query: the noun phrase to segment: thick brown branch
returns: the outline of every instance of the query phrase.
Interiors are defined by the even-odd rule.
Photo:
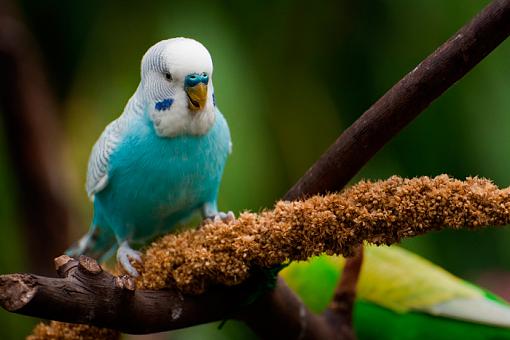
[[[97,326],[115,329],[126,333],[141,334],[180,328],[222,319],[238,311],[242,303],[257,289],[261,282],[255,277],[234,288],[216,287],[204,294],[196,296],[185,296],[176,290],[135,290],[132,278],[126,276],[116,277],[105,271],[101,270],[96,261],[82,256],[79,262],[64,255],[56,259],[58,272],[61,278],[51,278],[27,274],[16,274],[0,276],[0,304],[9,311],[48,319],[77,323],[89,323]],[[214,308],[204,308],[204,306],[214,306]]]

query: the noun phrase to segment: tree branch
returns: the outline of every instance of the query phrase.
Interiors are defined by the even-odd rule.
[[[380,182],[362,182],[339,194],[311,197],[305,201],[279,202],[274,210],[256,214],[244,214],[228,225],[220,221],[210,223],[199,229],[175,235],[170,234],[153,243],[146,253],[143,271],[137,285],[142,289],[134,290],[134,283],[125,277],[116,278],[105,272],[91,259],[81,256],[79,263],[67,257],[57,258],[57,270],[63,279],[45,278],[27,274],[0,275],[0,305],[13,312],[71,322],[83,322],[133,333],[147,333],[178,328],[229,317],[241,305],[266,285],[253,274],[263,268],[271,268],[286,261],[304,260],[321,253],[350,255],[364,241],[379,244],[392,244],[404,237],[411,237],[442,228],[479,228],[490,225],[507,225],[510,221],[510,188],[500,190],[486,179],[453,180],[444,175],[433,179],[426,177],[406,180],[395,177]],[[303,333],[311,339],[320,334],[340,334],[331,327],[323,327],[326,323],[346,319],[353,301],[342,302],[343,297],[352,297],[357,276],[355,271],[344,277],[329,312],[324,320],[309,312],[301,302],[283,289],[276,289],[255,303],[256,309],[249,305],[241,317],[261,335],[268,337],[269,331],[296,336]],[[269,315],[286,326],[280,332],[271,325],[259,322]],[[262,316],[254,313],[267,303],[266,298],[277,307]],[[359,270],[360,262],[349,264]],[[164,290],[144,290],[148,288]]]
[[[353,310],[356,297],[358,279],[360,274],[363,261],[363,247],[359,246],[354,257],[348,258],[342,271],[342,275],[328,309],[324,312],[324,316],[332,329],[336,329],[336,334],[342,334],[341,339],[354,339],[355,335],[353,325]]]
[[[466,73],[510,34],[510,0],[495,0],[469,23],[389,91],[349,128],[326,153],[285,196],[285,200],[293,200],[303,196],[337,190],[343,187],[354,175],[390,138],[396,134],[443,92]],[[249,308],[252,316],[244,320],[261,335],[268,337],[270,332],[277,332],[281,328],[282,338],[290,338],[304,333],[303,339],[321,331],[313,329],[310,333],[303,329],[304,325],[315,325],[321,329],[322,321],[303,323],[300,316],[304,314],[307,319],[316,319],[283,285],[279,284],[275,290],[271,292]],[[215,304],[209,305],[202,301],[200,307],[206,313],[213,313],[218,306],[230,302],[231,298],[215,300]],[[118,307],[117,313],[128,320],[134,320],[125,315],[123,300],[114,300],[103,306]],[[152,292],[159,298],[151,300],[150,305],[156,306],[159,301],[166,301],[168,291]],[[76,304],[72,299],[59,300],[51,295],[43,306],[47,306],[49,301],[67,304]],[[93,316],[86,322],[103,325],[105,320],[99,320]],[[135,320],[139,328],[151,321],[144,318]],[[292,302],[295,307],[291,311],[281,299]],[[403,235],[386,235],[387,230],[380,229],[378,237]],[[95,299],[99,298],[89,290],[89,298]],[[413,233],[418,230],[402,230],[403,234]],[[287,327],[300,332],[283,332]],[[66,320],[72,321],[73,315],[65,314]],[[11,282],[4,275],[3,282]],[[278,323],[285,319],[285,326]],[[295,313],[304,309],[305,313]],[[6,292],[4,284],[2,295]]]
[[[339,334],[335,333],[335,328],[329,326],[324,318],[311,312],[286,284],[280,276],[275,288],[246,308],[245,312],[240,314],[237,318],[243,321],[262,339],[337,339]],[[263,320],[270,321],[265,323]],[[267,309],[270,305],[271,309]]]
[[[396,84],[375,103],[346,130],[311,167],[299,181],[283,197],[289,201],[312,195],[341,190],[374,155],[379,150],[444,92],[467,73],[486,56],[510,35],[510,0],[494,0],[476,16]],[[260,312],[276,307],[269,303],[260,308]],[[354,272],[355,282],[359,273]],[[260,322],[272,322],[272,318]],[[273,328],[278,329],[278,324],[274,323]],[[355,258],[349,261],[363,260]]]
[[[17,274],[0,276],[0,303],[9,311],[42,318],[77,323],[91,323],[97,326],[120,330],[125,333],[140,334],[159,332],[165,330],[182,328],[198,324],[219,320],[239,309],[239,303],[249,297],[260,283],[259,278],[253,278],[238,286],[228,289],[224,287],[213,288],[207,293],[195,296],[183,296],[178,290],[135,290],[134,280],[128,276],[114,276],[103,270],[93,259],[81,256],[79,261],[64,255],[54,260],[60,278],[51,278],[27,274]],[[215,306],[212,310],[203,306]]]
[[[272,210],[259,213],[242,213],[237,220],[227,224],[221,221],[207,224],[198,229],[176,234],[168,234],[154,242],[146,250],[143,258],[144,266],[137,284],[141,287],[155,289],[174,286],[185,292],[197,294],[207,290],[208,285],[237,285],[249,277],[252,271],[258,268],[271,268],[287,261],[299,261],[325,253],[352,256],[358,246],[366,242],[377,244],[394,244],[402,239],[445,228],[464,228],[473,229],[485,226],[507,225],[510,221],[510,188],[499,189],[488,180],[472,178],[462,181],[443,175],[434,178],[424,177],[404,179],[395,176],[385,181],[361,182],[341,192],[324,196],[313,196],[303,201],[279,201]]]
[[[304,196],[341,190],[370,159],[393,137],[423,111],[444,92],[467,73],[510,35],[510,0],[494,0],[469,22],[388,91],[348,128],[291,189],[283,197],[287,200],[293,200]]]

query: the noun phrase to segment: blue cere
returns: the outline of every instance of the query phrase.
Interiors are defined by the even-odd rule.
[[[208,84],[209,78],[207,74],[205,73],[200,74],[194,73],[190,74],[185,77],[185,86],[188,87],[192,87],[200,83],[204,83],[206,85]]]
[[[156,103],[155,105],[155,109],[159,111],[166,110],[170,108],[173,102],[173,99],[163,99],[165,100]]]

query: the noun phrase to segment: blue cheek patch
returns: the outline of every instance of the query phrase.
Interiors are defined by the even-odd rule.
[[[165,99],[161,101],[156,103],[155,105],[155,109],[159,111],[166,110],[170,108],[173,103],[173,99]]]

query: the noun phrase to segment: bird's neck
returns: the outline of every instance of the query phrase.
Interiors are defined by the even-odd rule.
[[[213,127],[216,117],[216,110],[211,97],[204,111],[201,112],[194,116],[190,115],[187,109],[174,103],[169,110],[162,111],[152,110],[143,93],[142,85],[140,84],[135,92],[129,100],[124,109],[121,119],[128,121],[141,119],[153,125],[156,133],[161,137],[174,137],[182,135],[200,136],[205,134]],[[186,102],[181,99],[180,103]]]

